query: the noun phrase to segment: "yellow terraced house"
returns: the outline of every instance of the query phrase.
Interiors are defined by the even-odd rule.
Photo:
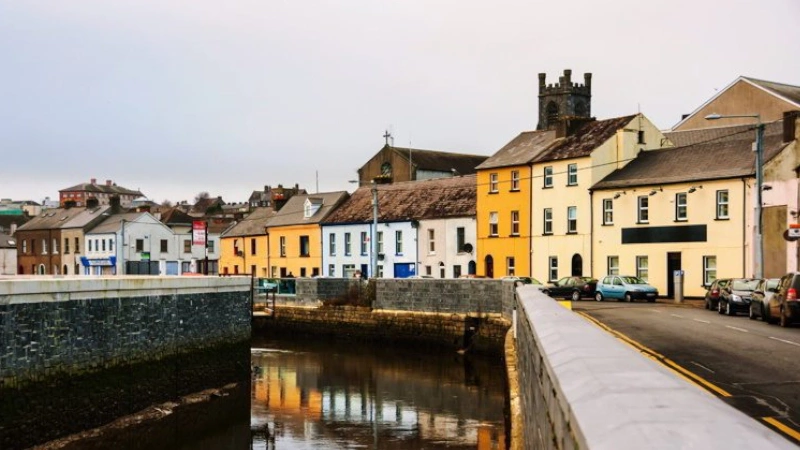
[[[220,240],[220,250],[219,273],[231,275],[248,275],[252,274],[257,277],[267,277],[267,264],[266,253],[267,245],[266,222],[276,213],[272,207],[258,207],[242,220],[222,234]]]

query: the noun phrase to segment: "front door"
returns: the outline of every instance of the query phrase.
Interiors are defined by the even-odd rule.
[[[673,299],[674,299],[675,294],[674,275],[674,271],[681,270],[681,252],[668,252],[667,255],[667,297]]]
[[[488,278],[494,278],[493,273],[493,258],[490,254],[485,257],[485,276]]]
[[[580,254],[574,254],[572,258],[572,270],[571,272],[572,276],[576,276],[581,277],[583,273],[582,270],[582,258]]]

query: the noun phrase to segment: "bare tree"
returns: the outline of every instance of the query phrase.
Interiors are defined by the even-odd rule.
[[[162,201],[161,206],[166,207],[164,208],[169,208],[173,206],[173,204],[170,200],[166,199]]]
[[[208,192],[204,191],[202,191],[195,196],[195,203],[197,203],[201,201],[202,200],[206,200],[210,198],[210,194]]]

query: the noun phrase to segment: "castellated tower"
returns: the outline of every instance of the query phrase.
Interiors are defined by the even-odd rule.
[[[557,84],[546,85],[546,73],[539,73],[539,117],[537,130],[554,129],[560,119],[569,118],[591,118],[591,73],[584,73],[584,84],[573,83],[571,79],[571,69],[565,69]]]

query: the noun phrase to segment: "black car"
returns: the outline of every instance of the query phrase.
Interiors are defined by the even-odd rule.
[[[717,279],[713,281],[711,285],[708,286],[707,291],[705,295],[705,309],[710,310],[718,310],[718,305],[719,299],[721,292],[732,280],[728,278],[723,279]]]
[[[777,317],[779,322],[782,327],[786,327],[793,323],[800,323],[800,303],[798,303],[798,292],[800,292],[800,272],[794,272],[783,276],[780,280],[779,286],[770,303],[770,312],[773,317]]]
[[[733,278],[724,288],[720,290],[717,306],[717,310],[719,314],[735,315],[738,311],[745,312],[750,310],[751,298],[754,291],[760,280],[747,278]]]
[[[554,283],[547,284],[541,291],[553,298],[569,298],[576,302],[584,297],[589,298],[593,298],[595,294],[595,289],[597,284],[597,280],[590,277],[585,277],[572,276],[562,278]]]
[[[774,323],[778,319],[770,314],[769,303],[776,292],[780,282],[779,278],[761,279],[751,297],[752,299],[748,316],[752,321],[760,318],[768,323]]]

